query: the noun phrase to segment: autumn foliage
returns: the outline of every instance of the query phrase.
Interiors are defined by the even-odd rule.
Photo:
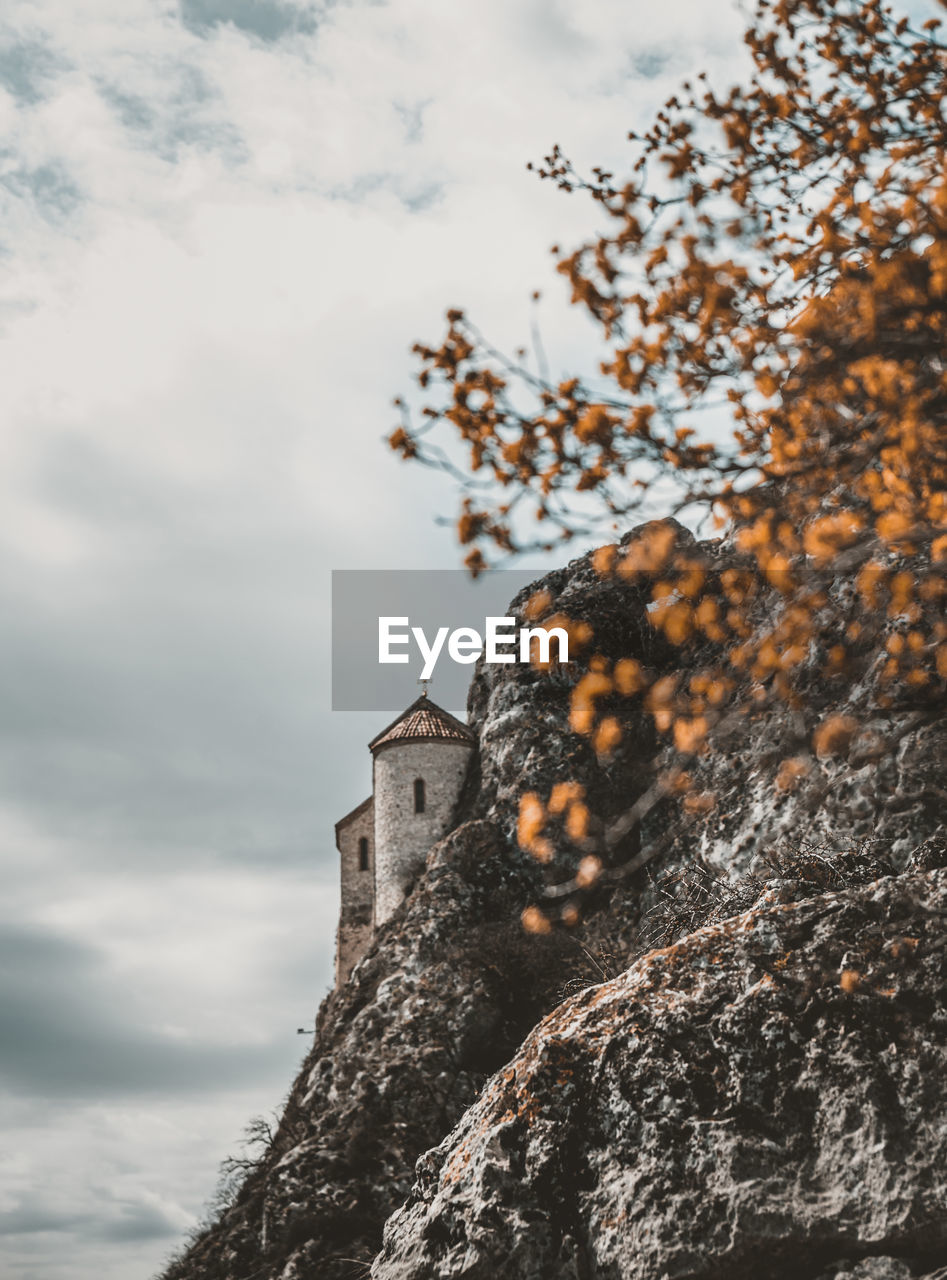
[[[686,83],[634,145],[626,177],[597,169],[583,177],[556,147],[537,170],[543,179],[589,194],[606,220],[607,232],[569,252],[554,251],[572,298],[601,328],[602,360],[592,376],[557,382],[495,352],[461,311],[452,310],[443,342],[416,347],[426,402],[417,422],[406,407],[389,443],[406,457],[438,461],[445,431],[463,446],[475,485],[464,496],[457,531],[474,572],[492,558],[636,522],[660,485],[667,512],[710,521],[726,540],[727,563],[665,521],[652,524],[631,544],[610,543],[596,552],[596,569],[638,583],[650,596],[650,620],[673,645],[691,646],[706,657],[686,675],[657,677],[633,660],[591,663],[574,690],[571,725],[606,756],[622,737],[618,719],[599,710],[614,694],[637,699],[685,757],[705,751],[721,719],[780,698],[807,715],[812,676],[868,683],[881,712],[928,705],[947,682],[944,567],[947,563],[947,52],[934,18],[917,27],[874,0],[760,0],[746,37],[755,70],[748,83],[725,92]],[[858,722],[823,705],[809,729],[812,759],[843,757],[861,740]],[[535,801],[524,843],[542,840],[539,810],[582,803],[561,796]],[[785,762],[776,785],[790,791],[810,765],[803,757]]]

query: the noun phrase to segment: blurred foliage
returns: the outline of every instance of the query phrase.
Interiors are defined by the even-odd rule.
[[[745,36],[754,67],[747,83],[724,92],[685,83],[635,145],[627,176],[596,169],[584,177],[556,146],[537,169],[541,178],[591,197],[607,229],[570,252],[553,249],[574,303],[591,317],[602,339],[600,366],[586,377],[551,378],[538,348],[536,368],[496,351],[461,310],[449,310],[444,340],[416,346],[424,402],[419,419],[404,405],[389,444],[404,457],[449,467],[458,442],[468,455],[457,532],[472,573],[496,559],[606,529],[621,531],[654,506],[716,525],[722,539],[696,542],[672,519],[657,520],[595,552],[595,569],[641,586],[652,626],[683,651],[677,673],[651,671],[633,656],[616,661],[594,656],[594,638],[585,635],[585,671],[572,693],[571,724],[606,760],[622,740],[622,717],[612,710],[615,694],[650,716],[683,759],[664,785],[694,817],[712,811],[716,798],[691,787],[687,761],[708,751],[721,724],[786,703],[805,727],[808,749],[785,760],[775,780],[778,793],[790,793],[819,762],[871,761],[893,748],[876,721],[932,709],[947,687],[947,430],[947,119],[947,52],[936,17],[917,26],[877,0],[759,0]],[[581,795],[524,796],[519,839],[541,862],[551,860],[555,823],[579,846],[589,817]],[[594,881],[599,866],[591,849],[577,872],[576,886]],[[552,601],[532,613],[566,623]],[[854,688],[861,690],[858,716],[844,705]],[[523,921],[535,933],[546,927],[535,912]]]

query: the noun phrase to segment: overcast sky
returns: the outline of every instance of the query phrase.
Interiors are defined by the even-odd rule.
[[[465,306],[509,350],[528,336],[530,290],[543,287],[542,324],[555,368],[569,373],[587,360],[589,335],[550,268],[549,245],[574,242],[597,226],[593,206],[536,181],[524,168],[557,141],[584,167],[622,163],[626,133],[696,69],[729,83],[743,60],[737,13],[730,0],[477,0],[354,0],[5,0],[0,21],[0,342],[0,846],[4,889],[0,913],[0,1271],[6,1280],[145,1280],[198,1217],[247,1119],[279,1105],[306,1045],[294,1028],[310,1020],[330,981],[337,894],[332,822],[368,794],[372,715],[331,713],[327,665],[330,569],[453,567],[458,552],[433,517],[454,510],[447,481],[401,465],[380,441],[393,424],[392,397],[410,387],[412,341],[438,337],[446,306]]]

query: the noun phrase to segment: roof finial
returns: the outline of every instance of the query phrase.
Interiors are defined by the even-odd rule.
[[[421,696],[425,698],[428,696],[428,687],[431,681],[428,679],[420,678],[417,683],[422,686],[422,691]]]

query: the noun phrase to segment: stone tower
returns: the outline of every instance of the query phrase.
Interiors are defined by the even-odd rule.
[[[425,693],[369,743],[373,758],[373,794],[336,824],[336,844],[340,854],[341,904],[336,950],[336,984],[342,984],[369,946],[375,928],[391,917],[424,864],[428,849],[444,835],[458,800],[474,745],[474,736],[466,725],[429,700]]]
[[[407,888],[423,866],[427,851],[444,835],[461,790],[473,746],[473,735],[466,725],[435,705],[424,694],[369,744],[373,757],[375,877],[374,926],[384,923],[401,903]]]

